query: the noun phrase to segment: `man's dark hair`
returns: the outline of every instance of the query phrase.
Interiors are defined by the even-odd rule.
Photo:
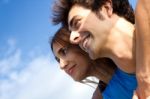
[[[108,0],[57,0],[54,5],[53,8],[53,13],[52,22],[56,25],[60,23],[63,25],[68,25],[67,21],[68,19],[68,14],[73,5],[79,5],[85,8],[91,9],[91,10],[97,14],[97,13],[105,3],[110,1]],[[129,3],[129,1],[127,0],[112,0],[112,3],[113,13],[115,13],[120,16],[125,18],[127,20],[134,24],[135,22],[134,12],[133,9]]]

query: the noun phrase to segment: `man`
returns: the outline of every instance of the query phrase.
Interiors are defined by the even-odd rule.
[[[135,66],[135,62],[137,63],[137,61],[135,61],[135,47],[134,34],[134,29],[135,31],[133,24],[131,24],[129,18],[132,18],[134,21],[134,17],[129,15],[128,13],[129,9],[124,10],[120,8],[130,8],[123,5],[125,5],[123,2],[128,2],[125,0],[94,0],[60,0],[62,5],[56,8],[59,8],[58,13],[55,14],[57,17],[53,20],[57,23],[62,22],[64,26],[65,25],[68,25],[70,30],[71,30],[71,36],[70,38],[72,43],[79,44],[83,50],[84,50],[89,53],[89,56],[93,59],[95,59],[103,57],[107,57],[112,59],[118,66],[126,71],[129,71],[134,73]],[[138,87],[139,91],[136,93],[141,94],[139,93],[143,94],[147,93],[147,95],[143,96],[139,95],[139,97],[145,99],[148,95],[147,87],[140,88],[142,84],[142,83],[138,82],[139,86]],[[142,66],[138,66],[136,75],[137,74],[138,75],[139,72],[143,72],[141,68],[143,68]],[[138,81],[142,81],[138,79],[144,79],[143,76],[137,76],[137,77]],[[149,86],[147,78],[144,82]],[[122,6],[116,7],[122,2]]]
[[[150,1],[148,0],[138,0],[135,12],[136,24],[136,55],[136,68],[138,84],[139,84],[137,90],[138,97],[140,97],[140,99],[150,99],[150,37],[150,19]],[[135,99],[137,99],[136,97]]]

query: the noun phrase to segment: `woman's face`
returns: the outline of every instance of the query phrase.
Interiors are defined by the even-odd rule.
[[[89,76],[90,67],[92,67],[91,64],[92,66],[91,62],[92,62],[88,56],[87,54],[76,46],[75,45],[67,46],[62,46],[61,44],[57,43],[53,43],[53,51],[56,58],[60,65],[61,70],[62,69],[76,81],[80,81],[84,79],[88,76]]]

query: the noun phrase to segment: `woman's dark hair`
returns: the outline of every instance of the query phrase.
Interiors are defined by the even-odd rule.
[[[63,27],[58,30],[50,41],[51,49],[53,52],[53,45],[54,43],[58,43],[62,45],[66,44],[64,45],[70,45],[69,39],[70,35],[69,30],[68,31],[67,27]]]
[[[105,89],[107,85],[107,84],[100,80],[98,84],[98,86],[100,90],[100,92],[103,92]]]

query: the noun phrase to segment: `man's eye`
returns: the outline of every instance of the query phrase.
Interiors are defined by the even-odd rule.
[[[73,23],[73,29],[78,29],[79,28],[81,23],[80,24],[80,19],[76,19]]]

